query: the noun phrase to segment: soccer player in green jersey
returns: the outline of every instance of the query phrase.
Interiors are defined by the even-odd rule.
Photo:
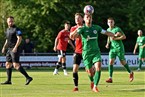
[[[82,54],[85,67],[86,70],[90,79],[91,83],[91,88],[93,92],[99,92],[99,91],[97,87],[98,84],[100,79],[101,73],[101,56],[100,49],[98,45],[98,33],[101,33],[109,36],[113,38],[114,36],[114,34],[110,32],[106,32],[108,31],[102,29],[101,27],[97,25],[93,25],[92,22],[92,15],[90,14],[86,14],[84,15],[84,19],[85,23],[84,26],[81,27],[77,29],[77,30],[70,34],[71,37],[76,37],[80,35],[82,40],[83,49]],[[95,75],[94,72],[94,66],[95,68]],[[93,86],[92,84],[93,82]]]
[[[113,18],[108,18],[107,22],[109,27],[107,30],[108,31],[114,33],[112,34],[116,34],[115,35],[114,39],[111,39],[109,36],[108,38],[106,46],[106,48],[109,48],[109,44],[111,43],[110,47],[109,58],[109,67],[108,65],[109,73],[109,79],[106,80],[107,83],[111,83],[113,82],[112,78],[113,74],[113,65],[116,58],[118,56],[119,59],[121,63],[126,69],[130,75],[130,82],[132,82],[134,78],[133,76],[133,72],[130,70],[128,65],[125,60],[125,53],[124,46],[122,42],[122,40],[126,39],[126,37],[122,30],[119,27],[115,26],[115,22]]]
[[[134,50],[133,53],[136,54],[136,50],[139,46],[139,64],[138,62],[139,66],[137,70],[140,71],[141,69],[141,65],[142,67],[143,62],[145,62],[145,36],[141,35],[143,34],[142,30],[138,30],[138,34],[137,32],[138,35],[135,47],[134,46]]]

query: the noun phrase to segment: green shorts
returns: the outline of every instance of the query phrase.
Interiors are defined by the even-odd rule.
[[[125,55],[124,51],[116,50],[110,50],[109,55],[109,59],[116,59],[116,57],[118,57],[120,61],[125,60]]]
[[[83,54],[83,60],[85,68],[88,69],[93,68],[91,67],[95,64],[93,63],[100,62],[101,62],[101,56],[100,51],[96,52],[86,52],[84,50],[82,56]]]
[[[144,58],[145,58],[145,49],[141,50],[139,52],[139,59]]]

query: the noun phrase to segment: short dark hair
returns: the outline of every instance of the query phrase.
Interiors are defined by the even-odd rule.
[[[64,20],[64,24],[70,24],[70,21],[66,20],[65,22]]]
[[[14,19],[14,17],[12,16],[7,17],[10,18]]]
[[[83,18],[83,17],[82,13],[76,13],[75,16],[79,15],[80,16]]]
[[[109,17],[108,20],[114,20],[114,18],[113,17]]]

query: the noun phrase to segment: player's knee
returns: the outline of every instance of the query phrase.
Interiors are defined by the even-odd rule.
[[[19,63],[13,63],[13,67],[17,70],[18,70],[20,66]]]

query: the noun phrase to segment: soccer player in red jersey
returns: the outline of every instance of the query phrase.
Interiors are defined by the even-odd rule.
[[[66,56],[66,51],[68,43],[74,48],[74,46],[72,42],[69,37],[70,31],[69,32],[70,26],[70,22],[68,21],[67,20],[64,24],[64,29],[59,32],[55,40],[55,44],[53,50],[58,52],[58,61],[55,69],[53,73],[53,75],[54,75],[58,74],[58,70],[60,67],[61,66],[62,66],[64,73],[64,75],[68,75],[67,71],[66,70],[66,59],[65,54]]]
[[[73,58],[73,79],[75,87],[74,87],[73,91],[78,91],[78,72],[79,66],[81,62],[82,58],[82,42],[80,37],[75,38],[75,39],[73,37],[69,37],[74,40],[75,40],[75,51]],[[76,13],[75,16],[75,21],[76,25],[72,27],[71,28],[70,33],[77,30],[77,28],[82,26],[83,24],[83,15],[80,13]]]

